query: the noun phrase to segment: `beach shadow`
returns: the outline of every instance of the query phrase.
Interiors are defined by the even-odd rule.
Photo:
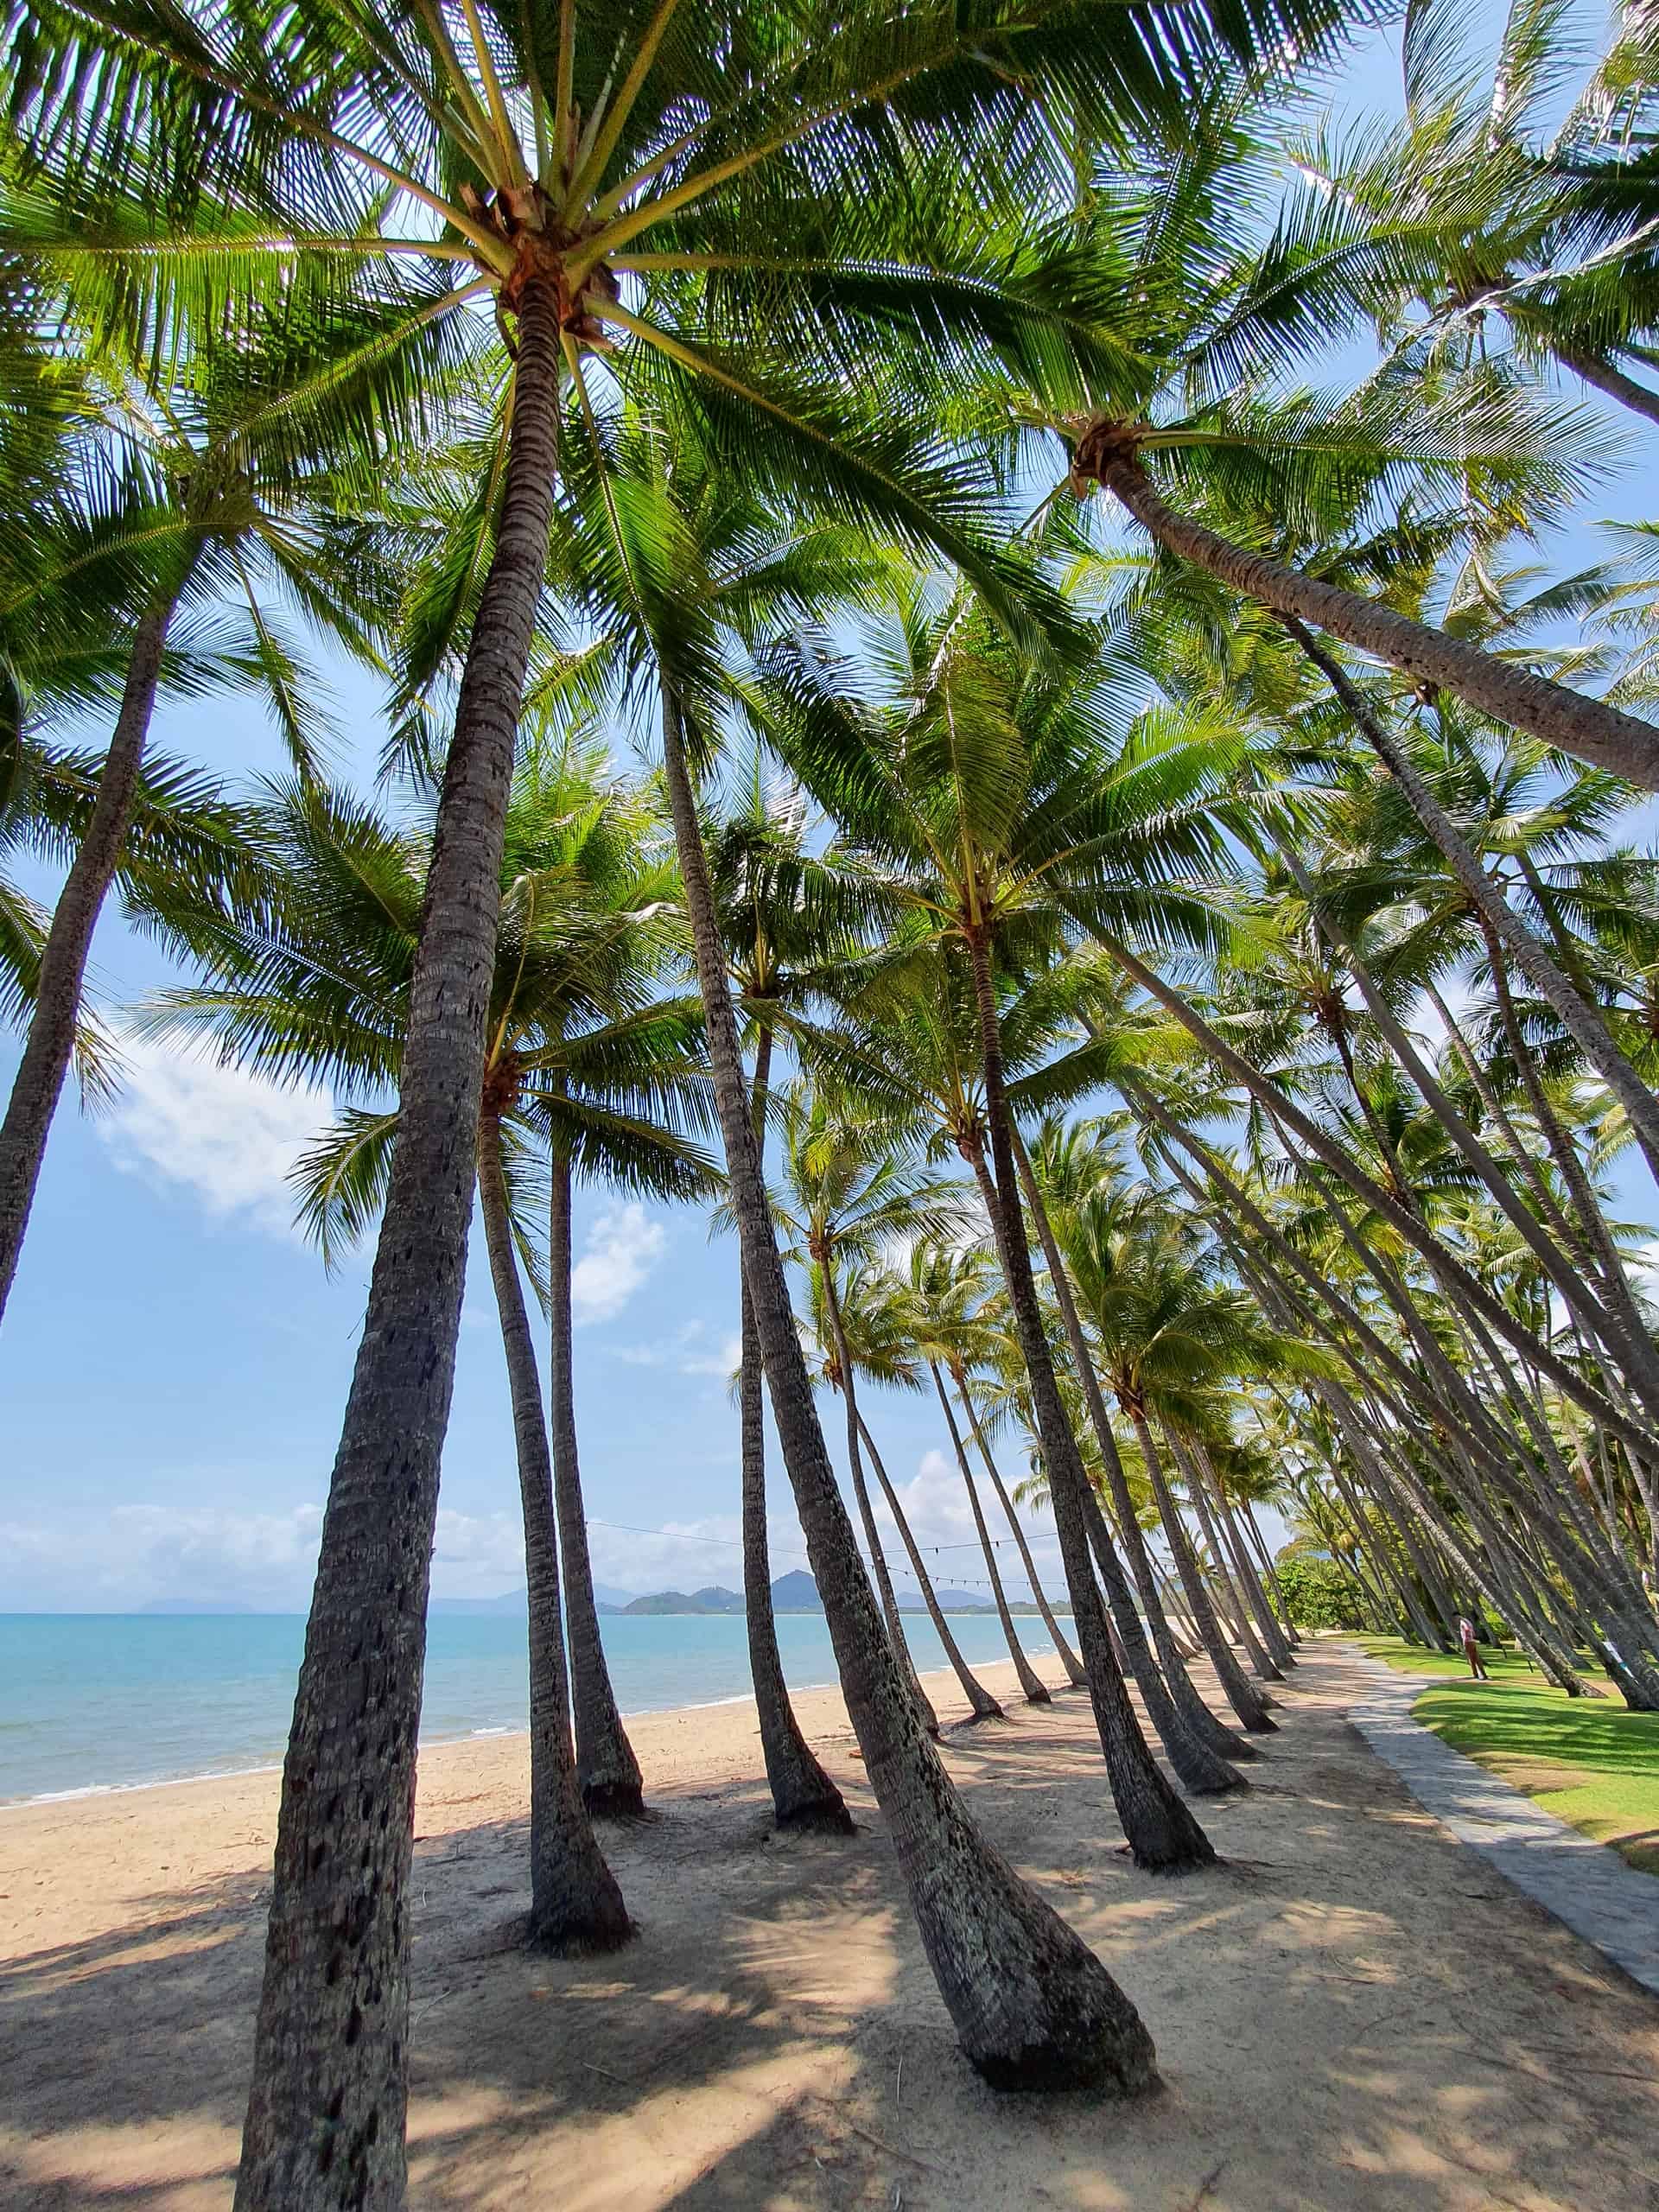
[[[641,1936],[607,1959],[554,1961],[506,1942],[524,1902],[524,1821],[476,1821],[422,1835],[412,1879],[411,2204],[435,2211],[557,2204],[560,2212],[834,2212],[865,2205],[975,2212],[1057,2205],[1091,2212],[1459,2212],[1520,2204],[1529,2212],[1651,2212],[1659,2012],[1428,1820],[1344,1722],[1339,1660],[1303,1664],[1308,1694],[1274,1751],[1274,1785],[1197,1808],[1231,1863],[1176,1883],[1139,1875],[1125,1859],[1086,1696],[1021,1713],[1020,1727],[950,1738],[945,1754],[986,1834],[1074,1924],[1141,2007],[1158,2040],[1166,2093],[1146,2101],[996,2096],[959,2054],[909,1914],[882,1821],[842,1737],[828,1751],[861,1830],[850,1840],[771,1833],[764,1784],[653,1794],[656,1821],[604,1834]],[[17,2212],[60,2212],[105,2202],[183,2212],[229,2204],[263,1947],[264,1882],[248,1873],[187,1893],[159,1890],[141,1902],[141,1920],[0,1963],[0,2197]]]

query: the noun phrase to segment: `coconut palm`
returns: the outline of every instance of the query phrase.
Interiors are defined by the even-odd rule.
[[[135,811],[149,805],[143,767],[158,697],[194,694],[226,681],[264,691],[296,762],[309,773],[321,731],[312,680],[300,667],[276,609],[284,603],[353,648],[364,648],[380,580],[371,547],[341,512],[348,473],[380,435],[419,435],[423,415],[407,404],[404,384],[422,336],[372,301],[340,297],[321,331],[301,285],[287,315],[265,317],[222,356],[187,361],[165,391],[144,390],[129,343],[92,347],[50,268],[64,226],[29,200],[8,239],[8,251],[39,287],[34,314],[54,334],[19,381],[62,396],[60,356],[79,349],[97,365],[77,373],[71,428],[56,443],[43,497],[39,456],[23,466],[16,436],[0,452],[0,498],[9,516],[0,561],[0,657],[20,707],[12,739],[115,697],[116,719],[38,955],[23,1049],[0,1126],[0,1313],[12,1287],[54,1113],[76,1044],[85,973],[93,934],[111,883],[130,868]],[[238,630],[227,620],[226,601],[244,611]]]
[[[582,1777],[571,1738],[554,1507],[555,1474],[521,1283],[519,1255],[535,1253],[524,1206],[536,1160],[551,1148],[556,1183],[575,1171],[658,1194],[686,1196],[708,1189],[711,1173],[683,1128],[699,1111],[699,1024],[691,1007],[652,995],[652,976],[677,926],[673,871],[642,849],[639,802],[595,782],[595,762],[560,751],[529,756],[510,810],[486,1078],[477,1143],[480,1190],[512,1388],[524,1522],[531,1626],[531,1938],[552,1948],[605,1947],[626,1937],[629,1925],[577,1795]],[[211,1035],[226,1055],[286,1076],[325,1077],[346,1097],[346,1110],[300,1163],[302,1218],[330,1259],[369,1228],[383,1200],[402,1133],[397,1104],[380,1103],[399,1072],[418,931],[425,849],[359,805],[296,787],[276,796],[267,836],[283,868],[270,919],[204,917],[194,935],[210,980],[162,995],[149,1018],[157,1031]],[[544,1294],[569,1338],[569,1236],[550,1252]],[[574,1412],[559,1411],[556,1380],[555,1441],[574,1453]]]
[[[1202,1830],[1151,1760],[1117,1668],[1090,1557],[1087,1484],[1042,1325],[1014,1169],[995,962],[1029,971],[1065,936],[1075,902],[1101,912],[1147,911],[1149,883],[1181,859],[1213,847],[1223,774],[1237,759],[1229,734],[1172,745],[1159,734],[1112,746],[1115,694],[1098,664],[1077,672],[1014,659],[973,604],[959,598],[934,607],[920,590],[901,603],[887,651],[896,696],[869,708],[843,696],[839,673],[805,664],[793,677],[797,708],[782,736],[795,770],[832,811],[888,895],[935,929],[970,977],[991,1160],[973,1163],[993,1230],[1032,1391],[1067,1577],[1116,1801],[1133,1850],[1144,1865],[1176,1871],[1212,1857]]]
[[[844,950],[867,915],[858,887],[808,848],[806,810],[792,791],[766,782],[763,753],[756,744],[746,775],[709,830],[709,858],[733,986],[749,1014],[754,1039],[753,1124],[763,1165],[777,1009],[810,992],[816,966]],[[791,1707],[779,1656],[772,1602],[765,1470],[764,1374],[752,1302],[740,1268],[741,1483],[746,1621],[763,1752],[779,1823],[849,1833],[853,1824],[840,1793],[807,1745]],[[840,594],[840,561],[813,580],[790,555],[804,550],[798,544],[773,544],[772,563],[733,560],[723,570],[734,595],[766,606],[765,577],[785,580],[787,604]],[[751,534],[733,510],[710,501],[709,508],[730,514],[737,537]]]
[[[881,1124],[859,1122],[835,1111],[821,1093],[795,1091],[784,1099],[785,1182],[774,1206],[787,1257],[813,1270],[814,1300],[820,1307],[828,1373],[845,1403],[849,1466],[890,1634],[929,1728],[937,1730],[937,1719],[914,1673],[862,1470],[869,1436],[857,1402],[856,1376],[878,1365],[882,1380],[917,1387],[903,1308],[883,1298],[871,1268],[893,1247],[941,1232],[962,1218],[965,1191],[908,1159]],[[937,1602],[902,1508],[880,1463],[873,1454],[881,1487],[937,1630],[976,1719],[1000,1716],[1001,1709],[963,1663]],[[849,1270],[861,1270],[857,1341],[849,1338]]]
[[[1252,120],[1257,96],[1249,80],[1218,73],[1173,130],[1150,133],[1135,164],[1097,176],[1070,219],[1010,252],[1033,294],[1051,299],[1058,286],[1101,338],[1089,372],[1071,380],[1077,361],[1003,390],[1004,417],[1065,448],[1068,482],[1079,498],[1102,486],[1177,569],[1190,566],[1251,601],[1350,645],[1515,728],[1649,789],[1659,787],[1659,744],[1650,724],[1422,618],[1376,569],[1370,519],[1379,491],[1403,514],[1420,545],[1472,534],[1477,544],[1513,527],[1516,516],[1558,512],[1597,441],[1592,426],[1499,362],[1414,359],[1389,365],[1351,391],[1319,394],[1291,385],[1308,354],[1393,275],[1411,281],[1432,257],[1433,232],[1409,206],[1376,220],[1309,181],[1282,199],[1266,235],[1260,217],[1268,158]]]
[[[986,1271],[980,1255],[917,1243],[911,1254],[909,1325],[918,1353],[927,1365],[951,1441],[952,1451],[964,1485],[1000,1623],[1021,1689],[1029,1702],[1048,1703],[1050,1693],[1031,1666],[1019,1642],[956,1411],[944,1386],[944,1370],[948,1368],[960,1398],[965,1395],[969,1368],[983,1363],[991,1352],[982,1311],[986,1294]],[[1040,1596],[1040,1586],[1033,1579],[1033,1591]]]

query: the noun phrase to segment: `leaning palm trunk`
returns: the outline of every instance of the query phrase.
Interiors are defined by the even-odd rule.
[[[1247,1787],[1244,1778],[1220,1751],[1213,1749],[1184,1719],[1154,1659],[1097,1496],[1090,1486],[1085,1493],[1084,1504],[1091,1547],[1108,1602],[1109,1622],[1116,1624],[1122,1665],[1133,1675],[1151,1720],[1180,1780],[1192,1795],[1214,1795]]]
[[[572,1313],[572,1180],[569,1160],[555,1145],[551,1163],[549,1259],[550,1346],[550,1390],[555,1496],[569,1640],[577,1768],[583,1799],[591,1814],[632,1817],[644,1813],[642,1776],[617,1707],[601,1638],[593,1581],[579,1465],[574,1391]]]
[[[1214,1863],[1215,1852],[1199,1823],[1167,1781],[1147,1746],[1115,1656],[1091,1560],[1085,1501],[1088,1483],[1060,1394],[1044,1330],[1026,1235],[1011,1144],[1012,1120],[1003,1082],[1000,1026],[986,938],[976,932],[969,943],[994,1177],[986,1173],[984,1192],[1027,1377],[1066,1576],[1113,1796],[1134,1859],[1151,1872],[1183,1872]]]
[[[512,418],[499,535],[472,631],[435,823],[402,1066],[398,1132],[363,1329],[330,1487],[283,1786],[263,1980],[236,2212],[320,2212],[345,2200],[368,2212],[394,2212],[404,2201],[409,2015],[407,1882],[412,1849],[415,1762],[441,1450],[452,1398],[489,1002],[498,945],[500,860],[524,672],[545,568],[557,448],[560,308],[556,283],[537,268],[522,287]]]
[[[1120,1568],[1105,1518],[1091,1492],[1090,1534],[1113,1613],[1150,1715],[1180,1779],[1190,1790],[1211,1794],[1243,1785],[1230,1761],[1254,1754],[1233,1738],[1205,1706],[1191,1680],[1160,1603],[1065,1262],[1017,1125],[1010,1133],[1021,1187],[1042,1248],[1077,1374],[1091,1421],[1135,1580],[1158,1653],[1155,1662]]]
[[[1548,347],[1557,361],[1586,383],[1650,423],[1659,424],[1659,394],[1632,378],[1604,356],[1558,343]]]
[[[926,1609],[952,1669],[969,1701],[973,1719],[1004,1717],[1001,1707],[969,1670],[950,1630],[894,1489],[868,1426],[860,1414],[859,1431],[901,1537]]]
[[[664,689],[664,738],[666,779],[708,1027],[711,1064],[735,1215],[774,1414],[848,1707],[874,1792],[887,1821],[925,1948],[966,2056],[992,2086],[1032,2090],[1091,2086],[1137,2094],[1156,2081],[1153,2041],[1131,2003],[1085,1945],[972,1826],[925,1732],[881,1624],[820,1429],[760,1168],[717,924],[675,700]]]
[[[1510,904],[1437,800],[1407,753],[1332,658],[1294,617],[1285,626],[1325,677],[1351,719],[1376,752],[1481,917],[1562,1022],[1568,1034],[1624,1105],[1650,1164],[1659,1174],[1659,1105],[1594,1009]]]
[[[1032,1594],[1066,1672],[1071,1688],[1086,1688],[1087,1677],[1081,1662],[1059,1626],[1039,1577],[1029,1543],[981,1424],[965,1376],[957,1376],[961,1400],[988,1477],[1015,1541]]]
[[[572,1740],[560,1596],[559,1550],[554,1520],[554,1468],[550,1456],[531,1332],[518,1272],[502,1166],[499,1119],[486,1109],[480,1122],[478,1180],[488,1255],[499,1317],[512,1396],[525,1541],[529,1617],[531,1902],[529,1932],[533,1943],[557,1952],[612,1950],[625,1943],[632,1931],[621,1893],[602,1855],[590,1825]]]
[[[831,1319],[836,1356],[845,1414],[849,1467],[889,1638],[927,1733],[936,1736],[940,1732],[938,1720],[915,1667],[909,1647],[868,1491],[863,1464],[863,1430],[857,1407],[855,1384],[828,1263],[823,1269],[825,1305]]]
[[[1296,1665],[1294,1655],[1266,1592],[1224,1484],[1202,1445],[1193,1447],[1200,1477],[1208,1483],[1213,1513],[1232,1562],[1236,1584],[1268,1650],[1281,1669]]]
[[[1410,1210],[1399,1202],[1242,1055],[1236,1052],[1185,999],[1108,931],[1095,929],[1096,939],[1125,973],[1175,1018],[1212,1060],[1246,1088],[1275,1125],[1288,1149],[1291,1132],[1370,1209],[1421,1254],[1462,1311],[1478,1317],[1599,1423],[1636,1452],[1654,1452],[1656,1437],[1627,1415],[1619,1405],[1580,1376],[1573,1365],[1508,1311]],[[1154,1101],[1150,1108],[1154,1118],[1163,1119]],[[1186,1132],[1176,1130],[1178,1141],[1188,1142]],[[1376,1272],[1375,1257],[1366,1262]]]
[[[1020,1645],[1013,1621],[963,1441],[937,1361],[928,1363],[968,1497],[1000,1622],[1022,1693],[1029,1702],[1051,1702],[1048,1689],[1032,1668]]]
[[[102,906],[117,869],[132,811],[176,594],[154,606],[139,621],[130,655],[122,702],[101,772],[91,817],[56,903],[40,963],[34,1008],[0,1133],[0,1314],[2,1318],[16,1274],[51,1124],[74,1050],[86,967]]]
[[[763,1757],[778,1826],[842,1834],[853,1833],[854,1823],[841,1793],[809,1747],[794,1713],[783,1673],[772,1597],[766,1484],[762,1360],[752,1304],[740,1263],[741,1301],[740,1400],[742,1541],[746,1627]],[[772,1039],[771,1028],[762,1028],[758,1044],[753,1089],[753,1119],[758,1161],[763,1159]]]
[[[1250,1661],[1251,1668],[1258,1680],[1278,1681],[1283,1677],[1255,1634],[1247,1610],[1233,1580],[1209,1503],[1185,1445],[1172,1429],[1165,1427],[1166,1439],[1183,1477],[1205,1543],[1213,1562],[1216,1592]]]
[[[1297,618],[1402,671],[1418,682],[1440,686],[1480,711],[1645,789],[1659,789],[1659,729],[1601,701],[1577,693],[1399,613],[1386,605],[1305,575],[1229,540],[1167,506],[1134,457],[1132,440],[1116,425],[1103,423],[1080,439],[1073,459],[1074,477],[1101,481],[1161,547],[1281,614]]]
[[[1123,1407],[1134,1426],[1164,1532],[1192,1624],[1214,1671],[1240,1722],[1253,1733],[1269,1732],[1275,1729],[1264,1697],[1247,1681],[1224,1637],[1162,1465],[1144,1408],[1132,1397]]]

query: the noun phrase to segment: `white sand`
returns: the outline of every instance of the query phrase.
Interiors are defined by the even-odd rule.
[[[1334,1645],[1304,1661],[1249,1796],[1200,1808],[1229,1864],[1179,1884],[1138,1875],[1125,1860],[1083,1696],[949,1736],[948,1757],[984,1827],[1084,1933],[1138,2002],[1158,2041],[1166,2090],[1139,2104],[997,2097],[961,2060],[918,1944],[836,1693],[803,1696],[800,1716],[856,1808],[855,1840],[771,1839],[753,1707],[739,1704],[649,1716],[632,1726],[657,1818],[603,1834],[642,1936],[614,1960],[557,1964],[509,1946],[522,1895],[524,1738],[480,1738],[423,1755],[416,1874],[411,2179],[416,2205],[589,2212],[1071,2208],[1081,2212],[1652,2212],[1659,2204],[1659,2009],[1422,1815],[1341,1717],[1363,1683]],[[13,2211],[229,2205],[258,1974],[277,1779],[270,1773],[0,1811],[0,2202]],[[947,1721],[962,1709],[948,1677],[929,1683]]]

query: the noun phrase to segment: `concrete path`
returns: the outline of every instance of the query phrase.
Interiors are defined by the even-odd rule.
[[[1398,1774],[1418,1801],[1458,1838],[1492,1863],[1514,1885],[1559,1919],[1654,1995],[1659,1998],[1659,1879],[1630,1867],[1613,1850],[1590,1839],[1412,1719],[1409,1707],[1429,1681],[1355,1654],[1355,1660],[1374,1685],[1348,1715],[1380,1757]]]

